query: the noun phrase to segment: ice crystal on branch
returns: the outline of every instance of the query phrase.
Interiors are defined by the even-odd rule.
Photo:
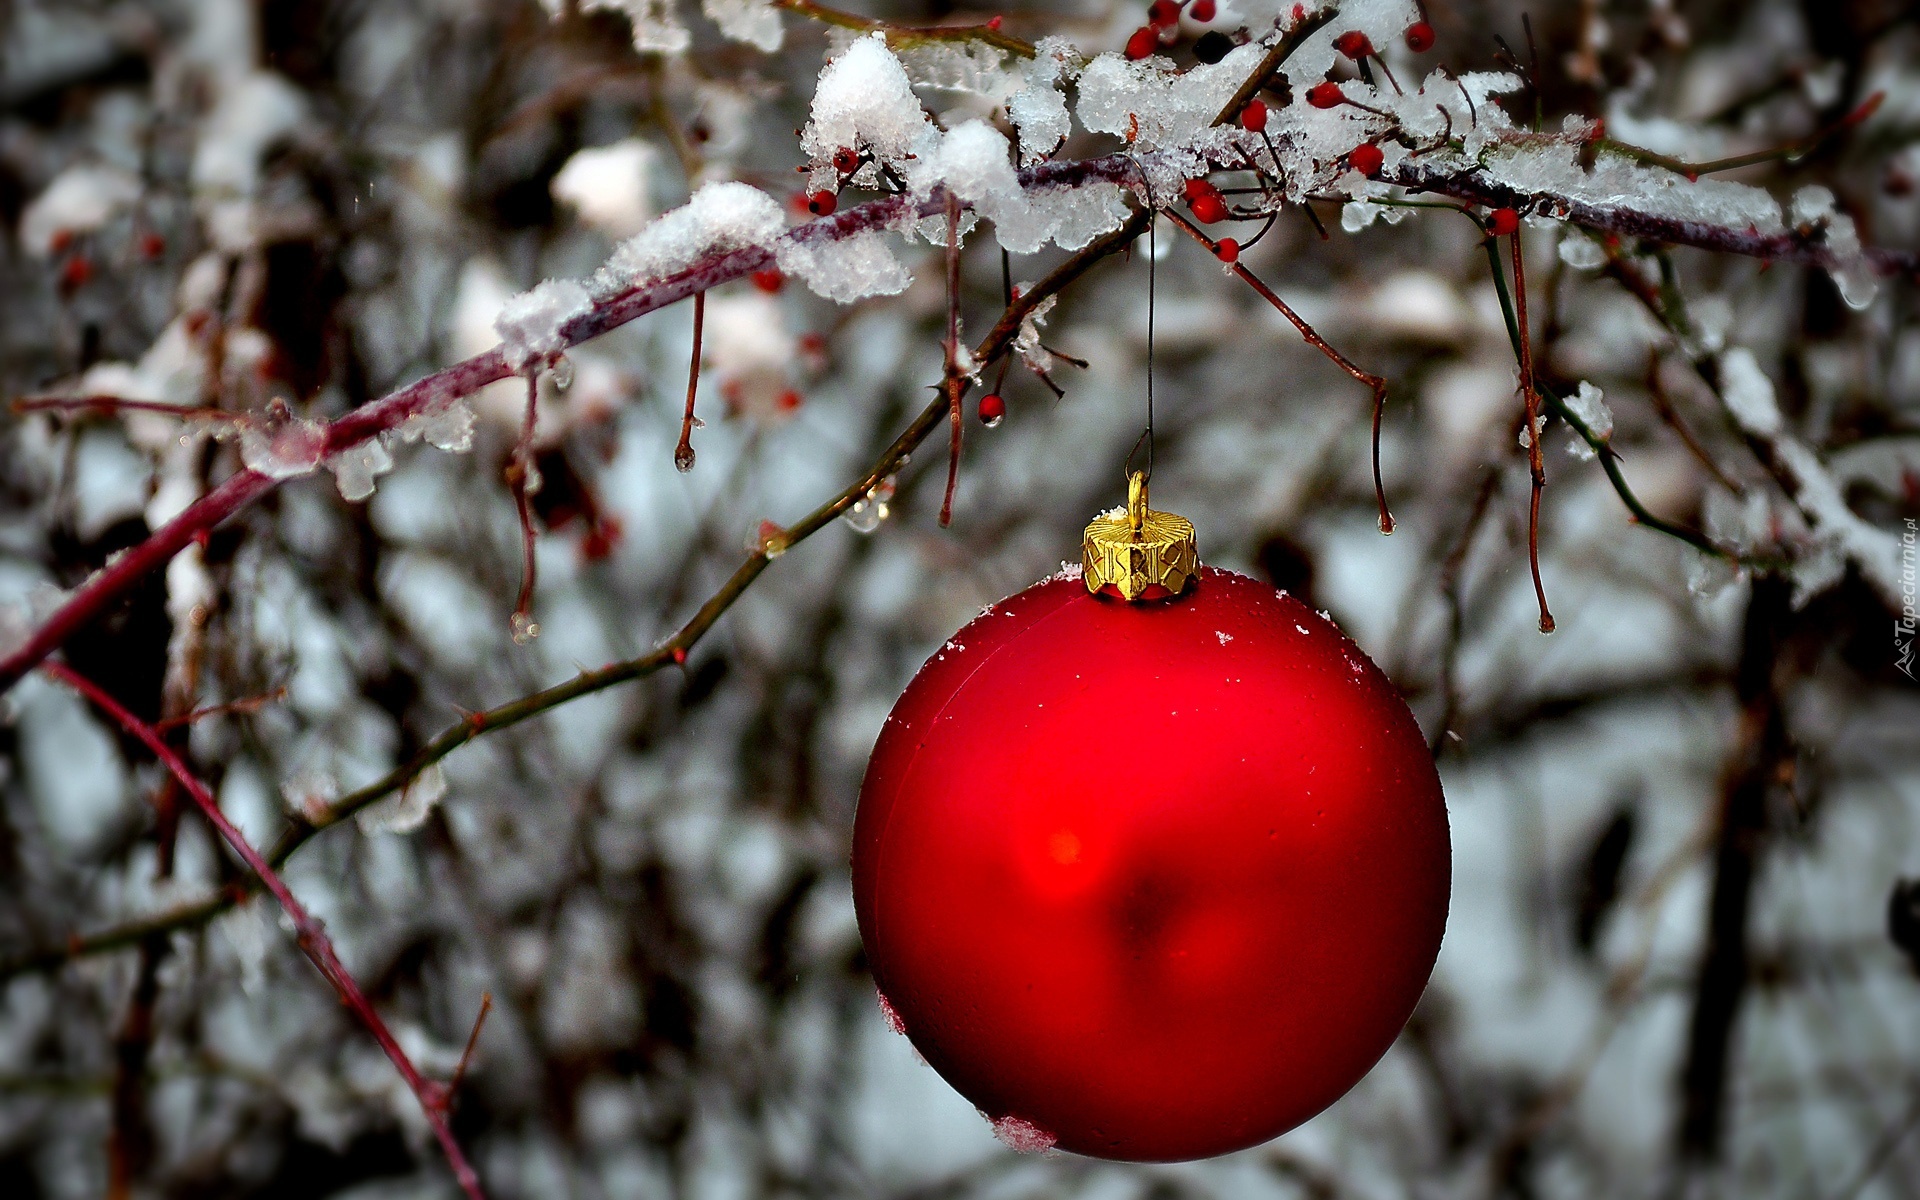
[[[568,344],[561,331],[568,322],[590,311],[592,304],[591,297],[584,285],[572,280],[549,280],[508,300],[495,320],[495,328],[501,339],[501,352],[509,368],[517,373],[543,367],[566,348]]]
[[[620,245],[592,281],[595,293],[604,297],[668,276],[716,255],[745,248],[769,246],[787,227],[779,204],[761,190],[734,180],[708,183],[695,192],[687,204],[667,212]]]

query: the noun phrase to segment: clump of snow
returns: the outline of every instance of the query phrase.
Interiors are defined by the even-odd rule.
[[[1877,294],[1878,284],[1872,269],[1865,259],[1855,223],[1851,217],[1836,210],[1834,194],[1825,186],[1811,185],[1798,189],[1791,202],[1790,215],[1793,226],[1807,235],[1819,237],[1835,257],[1830,273],[1845,303],[1857,310],[1868,308]]]
[[[1041,329],[1058,300],[1058,293],[1047,297],[1035,306],[1022,320],[1014,342],[1014,348],[1028,367],[1036,371],[1045,372],[1053,366],[1053,356],[1042,343]],[[1031,289],[1035,284],[1025,283],[1020,286],[1023,293]]]
[[[1363,32],[1375,47],[1393,47],[1411,24],[1422,18],[1414,0],[1341,0],[1331,21],[1305,38],[1287,59],[1282,72],[1297,92],[1326,75],[1342,57],[1333,44],[1342,33]],[[1238,0],[1235,6],[1246,12],[1250,24],[1260,16],[1284,21],[1283,28],[1293,25],[1296,5],[1285,0]],[[1331,5],[1307,3],[1302,15]]]
[[[915,152],[917,142],[933,129],[898,58],[888,48],[883,34],[877,33],[853,40],[842,54],[828,62],[821,71],[801,145],[815,164],[814,187],[831,186],[839,181],[831,161],[837,149],[868,152],[885,164],[904,161]],[[881,180],[874,163],[867,163],[852,178],[857,185],[872,186]]]
[[[19,226],[19,242],[28,253],[43,257],[52,253],[56,240],[63,234],[76,235],[94,232],[141,198],[140,180],[128,171],[108,165],[81,165],[70,167],[57,176],[22,213]]]
[[[604,296],[675,273],[710,255],[772,243],[786,228],[779,204],[757,188],[731,180],[704,184],[685,205],[670,211],[621,244],[593,279],[594,291]]]
[[[444,772],[437,762],[425,768],[398,793],[387,797],[359,811],[356,815],[356,822],[363,833],[371,835],[383,833],[406,834],[424,825],[433,807],[445,797],[448,787]]]
[[[782,271],[805,282],[817,294],[840,303],[849,303],[869,296],[898,294],[910,285],[913,277],[894,255],[881,231],[869,231],[838,239],[783,239],[776,247],[777,264]]]
[[[245,196],[253,194],[258,181],[261,160],[270,146],[292,132],[307,114],[304,94],[284,78],[269,71],[253,71],[237,83],[228,86],[204,122],[192,166],[192,178],[196,187],[217,193]]]
[[[783,44],[783,29],[778,8],[769,0],[703,0],[703,11],[727,37],[753,46],[765,53],[777,52]]]
[[[1024,86],[1007,101],[1007,114],[1018,135],[1022,163],[1030,165],[1047,157],[1061,145],[1071,132],[1071,118],[1059,85],[1076,77],[1080,57],[1073,44],[1063,37],[1053,36],[1038,42],[1035,55],[1024,71]]]
[[[393,459],[380,438],[374,437],[332,455],[325,461],[336,477],[336,482],[343,499],[352,502],[364,501],[374,493],[376,477],[393,470]]]
[[[311,473],[319,467],[326,447],[327,433],[325,425],[309,419],[271,415],[264,421],[251,421],[242,426],[240,432],[240,451],[242,462],[248,468],[278,481]]]
[[[1690,180],[1674,172],[1642,164],[1619,154],[1601,151],[1590,172],[1578,163],[1576,145],[1566,141],[1532,141],[1492,146],[1483,158],[1483,170],[1492,180],[1525,194],[1554,196],[1604,209],[1626,210],[1674,220],[1698,222],[1767,234],[1783,229],[1778,202],[1763,189],[1721,180]]]
[[[1601,389],[1588,381],[1582,380],[1574,394],[1565,399],[1566,407],[1594,437],[1604,442],[1610,438],[1614,428],[1614,417]],[[1577,459],[1592,460],[1597,453],[1584,438],[1576,437],[1569,447]]]
[[[509,368],[518,373],[542,367],[565,349],[567,344],[562,332],[568,322],[591,311],[592,298],[585,286],[574,280],[546,280],[529,291],[511,297],[501,309],[493,324],[501,339],[501,352]]]
[[[1726,351],[1720,358],[1721,393],[1729,411],[1743,430],[1758,437],[1772,437],[1783,429],[1783,421],[1772,382],[1759,365],[1751,351],[1744,347],[1736,347]]]
[[[1267,51],[1255,41],[1234,49],[1217,63],[1199,65],[1181,74],[1170,60],[1157,56],[1133,62],[1114,52],[1102,54],[1089,63],[1079,78],[1077,113],[1082,124],[1090,131],[1108,133],[1128,139],[1140,150],[1152,150],[1187,143],[1209,127]]]
[[[1051,1150],[1057,1144],[1057,1136],[1022,1118],[1009,1115],[992,1121],[994,1136],[1005,1145],[1019,1153],[1039,1154]]]
[[[584,223],[615,238],[626,238],[638,233],[655,215],[650,193],[650,182],[661,156],[657,147],[641,138],[629,138],[605,146],[583,149],[575,153],[555,176],[550,186],[552,197],[574,209]]]
[[[455,453],[466,453],[471,449],[474,424],[474,410],[466,400],[458,399],[449,404],[418,413],[400,425],[396,433],[403,444],[422,440],[438,449]]]

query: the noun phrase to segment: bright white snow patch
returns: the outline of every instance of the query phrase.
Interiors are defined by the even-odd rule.
[[[616,238],[626,238],[638,233],[655,214],[650,195],[650,181],[661,155],[657,148],[643,139],[629,138],[606,146],[583,149],[574,154],[552,180],[550,191],[555,199],[572,207],[586,224]]]
[[[42,257],[52,253],[54,240],[61,234],[83,234],[95,231],[141,198],[140,180],[128,172],[112,166],[82,165],[63,170],[24,211],[20,219],[19,239],[26,252]]]
[[[755,187],[734,181],[706,183],[685,205],[666,213],[620,245],[594,279],[595,290],[604,295],[668,276],[714,254],[770,244],[786,229],[779,203]]]
[[[913,278],[893,254],[882,232],[871,231],[836,240],[820,239],[804,242],[788,237],[776,246],[777,264],[782,271],[805,282],[817,294],[843,304],[870,296],[898,294],[909,286]]]
[[[1777,403],[1775,388],[1749,349],[1736,347],[1725,352],[1720,359],[1721,391],[1727,407],[1743,430],[1759,437],[1772,437],[1783,429],[1783,419]]]
[[[1593,436],[1603,441],[1610,438],[1614,428],[1614,418],[1601,389],[1588,381],[1582,379],[1575,394],[1566,398],[1566,407],[1587,429]],[[1595,451],[1584,439],[1577,436],[1569,448],[1576,457],[1587,460],[1595,458]]]
[[[703,0],[703,11],[720,29],[723,34],[731,39],[749,44],[766,53],[772,53],[780,49],[783,41],[783,30],[778,9],[770,0]]]
[[[539,368],[567,348],[562,330],[566,323],[592,310],[592,299],[586,288],[574,280],[549,280],[508,300],[495,319],[494,326],[501,339],[501,352],[509,368],[518,373]]]
[[[801,146],[816,164],[824,164],[829,173],[834,152],[842,148],[869,152],[888,163],[902,161],[914,152],[916,140],[932,129],[903,66],[887,46],[882,33],[854,40],[845,51],[822,68]],[[879,181],[871,163],[853,177],[863,185]]]

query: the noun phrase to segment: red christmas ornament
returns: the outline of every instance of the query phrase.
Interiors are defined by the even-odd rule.
[[[1262,582],[1196,564],[1189,523],[1148,509],[1138,486],[1127,513],[1100,518],[1088,530],[1085,577],[1056,576],[990,608],[923,666],[885,724],[863,783],[854,835],[853,870],[857,918],[884,1007],[930,1064],[1016,1143],[1121,1160],[1181,1160],[1224,1153],[1265,1141],[1316,1114],[1353,1086],[1391,1044],[1423,991],[1442,937],[1450,887],[1449,834],[1439,782],[1417,725],[1389,681],[1328,620]]]

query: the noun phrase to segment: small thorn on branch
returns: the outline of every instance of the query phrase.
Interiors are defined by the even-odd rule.
[[[452,1100],[462,1085],[475,1054],[479,1037],[493,1003],[490,991],[483,993],[480,1006],[461,1057],[452,1078],[445,1088],[446,1104],[450,1109]]]

